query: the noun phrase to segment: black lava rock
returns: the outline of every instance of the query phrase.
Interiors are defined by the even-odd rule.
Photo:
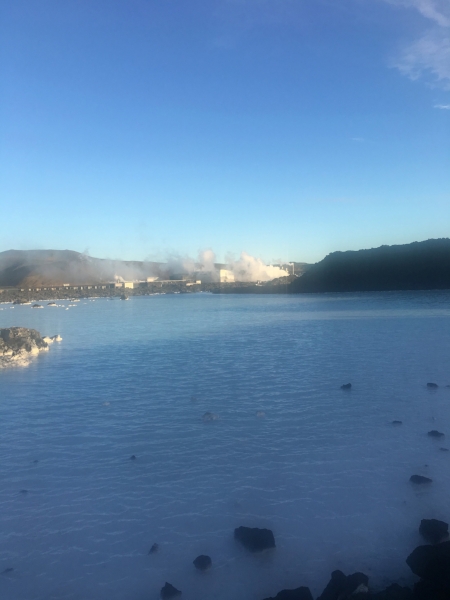
[[[350,383],[345,384],[341,385],[341,389],[346,390],[350,390],[352,386],[352,384]]]
[[[428,543],[434,544],[438,543],[448,537],[448,530],[449,526],[446,522],[435,519],[422,519],[419,529],[419,532]]]
[[[440,432],[436,430],[432,430],[428,432],[428,436],[436,438],[444,437],[445,434]]]
[[[424,476],[418,475],[412,475],[410,478],[410,482],[417,484],[425,484],[433,482],[431,481],[433,480],[429,478]]]
[[[160,594],[162,600],[169,600],[169,599],[181,596],[182,592],[178,590],[172,585],[170,583],[166,582],[163,588],[161,589]]]
[[[449,600],[450,594],[448,590],[444,587],[429,581],[422,580],[414,585],[414,600]]]
[[[347,576],[342,572],[338,570],[332,572],[330,581],[318,600],[343,600],[352,596],[353,599],[357,597],[353,595],[360,585],[367,587],[369,579],[365,574],[358,572],[348,576]]]
[[[275,548],[275,542],[273,532],[268,529],[252,528],[241,526],[234,530],[234,536],[236,540],[240,541],[245,548],[252,552],[259,552],[271,548]]]
[[[427,383],[427,388],[433,389],[438,388],[438,385],[435,383]]]
[[[264,600],[313,600],[312,595],[308,587],[300,587],[292,590],[283,590],[278,593],[275,597],[271,597]]]
[[[329,582],[324,590],[318,600],[337,600],[340,595],[342,594],[345,589],[347,581],[347,577],[341,570],[336,570],[332,572],[330,581]]]
[[[209,569],[212,565],[212,561],[210,557],[206,555],[199,555],[193,562],[194,566],[199,570],[204,571]]]
[[[450,541],[446,541],[435,545],[425,545],[417,547],[407,558],[406,561],[412,572],[427,581],[431,582],[437,586],[446,588],[450,591]]]
[[[372,597],[373,600],[413,600],[414,596],[413,592],[410,588],[402,587],[397,584],[392,584],[387,588],[383,591],[375,594]]]

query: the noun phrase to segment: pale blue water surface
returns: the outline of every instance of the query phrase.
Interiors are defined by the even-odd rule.
[[[421,517],[450,518],[450,453],[438,450],[450,441],[430,439],[427,430],[450,430],[450,344],[450,292],[404,293],[283,296],[174,295],[131,298],[128,302],[116,300],[85,300],[66,311],[67,301],[40,311],[27,306],[0,305],[0,327],[19,325],[38,329],[44,335],[60,334],[64,339],[27,367],[0,371],[0,572],[11,567],[14,571],[0,575],[1,600],[156,600],[165,580],[182,590],[185,600],[260,600],[286,587],[310,586],[315,597],[322,591],[333,569],[367,572],[375,588],[393,581],[411,583],[413,579],[404,559],[421,541],[417,532]],[[249,555],[233,541],[233,529],[240,525],[268,527],[274,531],[277,549],[262,556]],[[196,573],[191,561],[200,553],[211,555],[214,567],[206,574]],[[424,490],[408,482],[412,473],[429,475],[434,482]],[[220,418],[206,424],[201,417],[208,410]],[[157,541],[160,553],[148,556],[148,549]],[[440,384],[436,391],[426,390],[428,380]],[[340,384],[352,382],[352,392],[341,391]],[[392,426],[393,419],[403,420],[403,426]]]

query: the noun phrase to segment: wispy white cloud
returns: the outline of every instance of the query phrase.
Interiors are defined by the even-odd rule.
[[[450,27],[450,2],[447,0],[385,0],[391,4],[403,7],[417,10],[425,17],[433,21],[441,27]]]
[[[450,89],[450,31],[443,30],[443,28],[433,28],[425,33],[420,39],[403,48],[398,58],[395,62],[395,66],[404,74],[414,80],[424,77],[426,78],[431,76],[431,82],[439,84],[446,89]]]
[[[384,0],[391,4],[401,7],[413,9],[419,12],[432,26],[424,31],[420,38],[404,46],[392,63],[397,68],[405,75],[414,80],[425,78],[431,83],[450,90],[450,0]]]
[[[438,104],[433,107],[435,108],[443,110],[450,110],[450,104],[444,104],[446,105],[440,104]]]

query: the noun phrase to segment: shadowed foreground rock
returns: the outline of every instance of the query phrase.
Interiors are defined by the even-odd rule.
[[[425,545],[417,547],[408,557],[406,561],[412,572],[423,579],[447,590],[450,598],[450,541],[446,541],[435,545]]]
[[[275,597],[266,598],[265,600],[313,600],[313,598],[309,588],[305,587],[301,587],[291,590],[283,590],[278,593]]]
[[[259,552],[271,548],[275,548],[275,543],[274,536],[271,530],[267,529],[252,528],[241,526],[235,529],[234,534],[235,539],[239,541],[245,548],[252,552]]]
[[[19,365],[27,365],[33,357],[37,356],[42,351],[47,351],[49,347],[48,343],[44,340],[38,331],[21,327],[12,327],[10,328],[0,329],[0,368],[10,366]]]

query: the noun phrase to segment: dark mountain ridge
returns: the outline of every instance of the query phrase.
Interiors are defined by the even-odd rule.
[[[441,238],[401,245],[383,246],[377,248],[357,251],[333,252],[314,265],[301,277],[297,279],[288,286],[287,293],[318,292],[345,292],[450,289],[450,238]]]

